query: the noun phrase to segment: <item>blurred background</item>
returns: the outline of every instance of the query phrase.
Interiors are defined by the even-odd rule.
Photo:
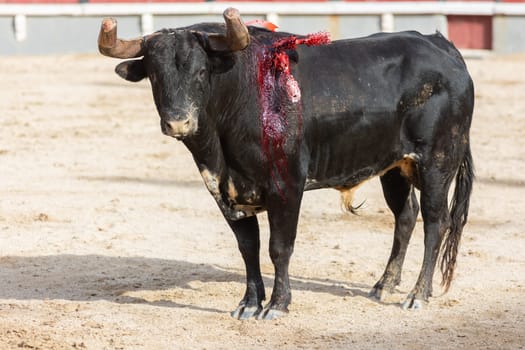
[[[417,30],[423,33],[441,32],[466,54],[476,55],[487,53],[512,53],[525,52],[525,0],[479,1],[408,1],[403,2],[385,1],[303,1],[299,2],[281,1],[215,1],[181,0],[175,1],[152,0],[0,0],[0,55],[31,54],[96,53],[96,40],[101,19],[108,16],[117,17],[119,24],[119,35],[123,37],[134,37],[146,34],[158,29],[179,27],[200,22],[213,21],[222,22],[222,11],[229,6],[238,7],[245,20],[264,19],[279,25],[279,30],[303,34],[324,30],[331,33],[333,39],[364,36],[381,31]]]

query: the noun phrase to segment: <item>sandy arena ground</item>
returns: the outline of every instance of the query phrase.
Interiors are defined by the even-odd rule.
[[[422,312],[403,311],[399,304],[415,283],[422,259],[422,226],[419,220],[409,249],[401,287],[383,303],[368,299],[367,293],[382,273],[390,251],[393,219],[383,200],[378,180],[369,181],[357,194],[356,202],[367,200],[358,217],[341,213],[337,191],[313,191],[305,195],[296,247],[291,266],[293,298],[289,316],[275,321],[236,321],[229,316],[244,292],[244,267],[233,237],[201,180],[188,151],[180,143],[161,134],[148,83],[131,84],[120,79],[112,72],[117,60],[91,55],[40,57],[0,57],[0,280],[0,349],[248,349],[525,349],[525,56],[495,57],[467,61],[476,85],[476,107],[471,137],[478,178],[471,203],[470,221],[463,235],[456,278],[449,293],[441,296],[438,273],[434,289],[436,294]],[[263,231],[262,265],[268,296],[272,288],[273,268],[267,253],[268,230],[265,214],[261,216]]]

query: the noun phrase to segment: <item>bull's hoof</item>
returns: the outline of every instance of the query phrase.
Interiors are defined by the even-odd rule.
[[[243,303],[241,303],[231,314],[232,317],[239,320],[245,320],[250,318],[255,317],[261,313],[262,311],[262,306],[247,306]]]
[[[279,309],[273,308],[271,303],[269,303],[256,317],[257,320],[272,320],[283,317],[287,314],[288,314],[288,310],[286,308],[284,309]]]
[[[379,300],[379,301],[383,301],[390,293],[386,290],[381,287],[377,286],[378,287],[374,287],[369,293],[369,297]]]
[[[423,309],[423,306],[425,302],[424,300],[416,299],[414,295],[409,295],[406,300],[402,303],[401,308],[404,310],[419,310]]]

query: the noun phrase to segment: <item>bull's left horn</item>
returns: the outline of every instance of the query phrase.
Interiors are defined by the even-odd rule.
[[[117,39],[117,21],[112,18],[105,18],[102,22],[98,39],[98,47],[101,54],[111,57],[118,58],[131,58],[138,57],[143,55],[143,38],[127,40]]]
[[[243,49],[247,47],[250,42],[250,38],[248,30],[246,26],[240,17],[240,14],[238,10],[230,7],[225,10],[223,14],[224,19],[226,24],[226,35],[227,41],[229,48],[233,51],[238,51]]]

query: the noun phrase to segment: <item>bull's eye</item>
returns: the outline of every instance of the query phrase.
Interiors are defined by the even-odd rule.
[[[206,70],[207,69],[203,68],[198,71],[198,76],[197,76],[199,80],[199,81],[203,81],[205,79],[206,75]]]

